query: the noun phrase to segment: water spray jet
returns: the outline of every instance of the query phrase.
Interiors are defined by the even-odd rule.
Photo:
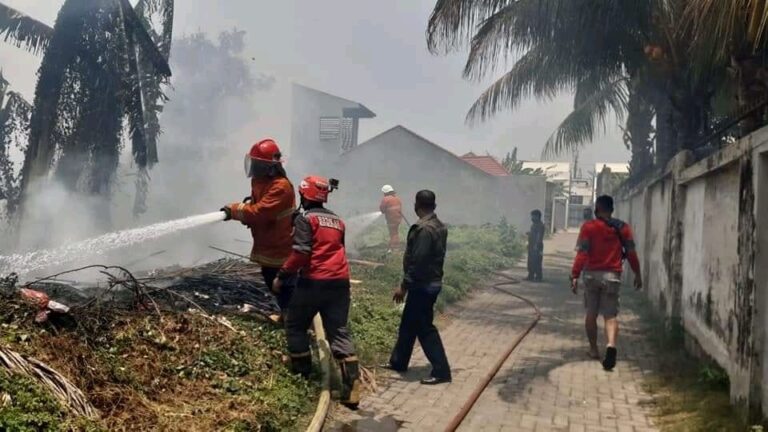
[[[4,256],[0,256],[0,275],[4,272],[13,272],[22,275],[38,270],[86,258],[100,255],[110,251],[138,244],[177,232],[225,220],[225,214],[222,210],[209,213],[153,224],[143,227],[123,230],[68,244],[54,248]]]

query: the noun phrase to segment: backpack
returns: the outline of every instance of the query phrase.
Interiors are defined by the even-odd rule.
[[[598,219],[602,221],[614,230],[620,242],[622,250],[622,261],[627,260],[627,247],[626,242],[621,233],[621,229],[625,226],[625,223],[618,219],[612,218],[607,220]]]

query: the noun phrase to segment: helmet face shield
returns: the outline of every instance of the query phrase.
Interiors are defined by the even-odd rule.
[[[247,154],[244,161],[244,167],[246,176],[250,178],[257,177],[271,177],[279,173],[280,165],[278,162],[267,162],[252,158]]]

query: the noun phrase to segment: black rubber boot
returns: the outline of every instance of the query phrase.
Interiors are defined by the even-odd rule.
[[[349,357],[344,359],[339,360],[339,365],[341,372],[342,382],[341,403],[351,409],[356,410],[360,402],[361,384],[359,377],[359,366],[357,357]]]
[[[308,378],[311,373],[312,369],[312,361],[311,352],[305,352],[307,353],[293,354],[290,355],[291,361],[291,372],[302,375],[304,378]]]

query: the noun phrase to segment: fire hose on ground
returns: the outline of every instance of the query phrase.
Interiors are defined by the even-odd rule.
[[[314,416],[305,432],[320,432],[323,426],[329,410],[331,398],[330,386],[331,358],[330,348],[326,338],[322,321],[319,314],[314,317],[313,324],[315,337],[318,348],[319,359],[322,373],[321,392]]]
[[[498,373],[504,364],[515,350],[535,327],[539,321],[542,315],[540,309],[532,302],[524,297],[501,288],[503,286],[517,284],[519,281],[503,273],[494,273],[497,275],[506,278],[507,280],[493,284],[491,288],[516,298],[528,304],[534,311],[533,319],[528,325],[513,341],[496,362],[489,372],[482,380],[445,429],[446,432],[451,432],[456,431],[469,413],[487,387]]]

